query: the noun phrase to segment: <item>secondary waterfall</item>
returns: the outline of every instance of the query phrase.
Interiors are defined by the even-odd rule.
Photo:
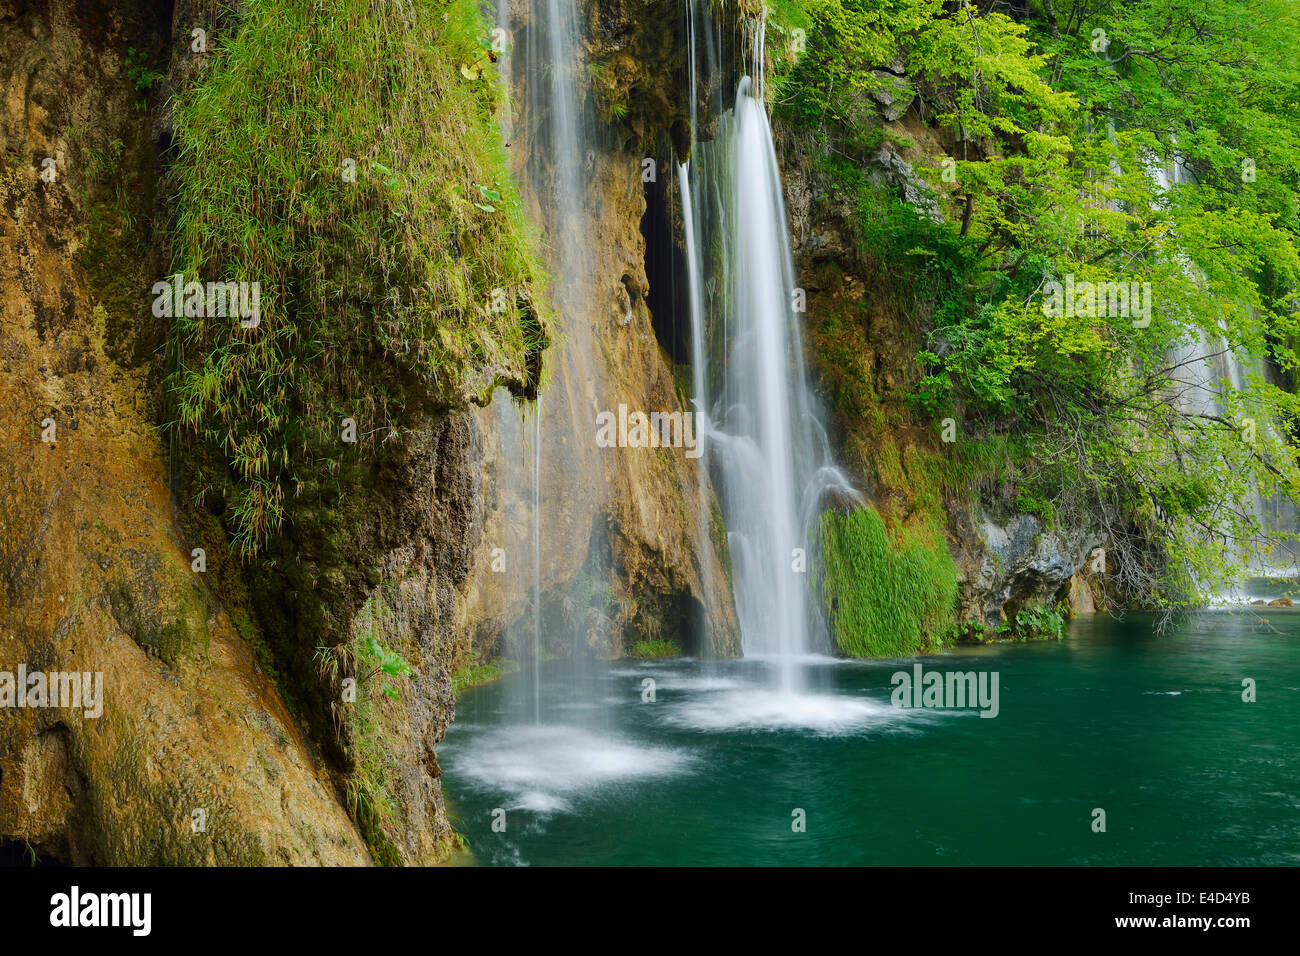
[[[497,63],[507,89],[521,94],[511,108],[501,111],[502,135],[518,176],[525,205],[536,213],[544,230],[555,341],[547,355],[547,372],[533,407],[521,409],[500,391],[492,405],[502,464],[495,481],[509,514],[502,544],[509,569],[506,584],[527,610],[507,633],[506,654],[528,672],[520,685],[529,699],[518,701],[520,718],[539,725],[556,719],[555,707],[567,703],[544,694],[542,670],[547,657],[574,674],[590,665],[584,635],[566,632],[568,621],[555,611],[564,601],[549,588],[557,548],[552,536],[560,515],[568,509],[567,491],[577,482],[598,511],[606,493],[606,474],[589,450],[590,413],[585,403],[610,404],[602,395],[605,386],[590,325],[588,294],[594,268],[586,233],[585,203],[591,167],[592,126],[577,79],[582,66],[578,38],[581,29],[574,0],[526,0],[517,4],[502,3],[497,13],[498,30],[508,41]]]
[[[735,596],[746,655],[773,655],[780,689],[789,693],[803,689],[798,657],[826,648],[825,630],[809,596],[808,573],[815,521],[824,493],[833,488],[852,494],[847,479],[832,466],[823,428],[806,382],[800,323],[804,293],[797,289],[784,206],[782,182],[762,91],[763,21],[746,23],[752,43],[751,72],[738,82],[734,108],[719,119],[719,134],[710,142],[693,142],[691,158],[678,169],[689,275],[695,402],[708,413],[710,461],[721,499],[734,569]],[[695,10],[688,7],[691,52],[696,49]]]
[[[1186,340],[1170,352],[1169,363],[1174,370],[1171,400],[1183,414],[1233,417],[1227,394],[1242,391],[1252,378],[1263,380],[1266,374],[1265,364],[1258,356],[1230,347],[1221,334],[1188,328]],[[1296,504],[1280,492],[1265,496],[1256,490],[1250,503],[1261,530],[1255,547],[1265,547],[1270,533],[1294,533],[1299,523]],[[1251,573],[1259,577],[1290,576],[1297,574],[1297,551],[1295,541],[1283,540],[1272,542],[1276,549],[1268,560],[1252,559]],[[1169,167],[1155,166],[1150,172],[1161,189],[1167,190],[1191,179],[1181,160],[1175,159]],[[1262,427],[1271,431],[1272,423],[1264,422]]]

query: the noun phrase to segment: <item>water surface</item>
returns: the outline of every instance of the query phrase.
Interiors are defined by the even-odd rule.
[[[543,668],[541,723],[533,723],[532,678],[522,673],[464,694],[439,757],[455,824],[481,864],[579,865],[1295,865],[1300,857],[1300,609],[1201,613],[1156,636],[1151,616],[1080,619],[1062,641],[966,648],[916,659],[864,662],[803,658],[805,694],[781,693],[768,660],[619,662],[578,672],[559,662]],[[997,672],[1000,713],[991,720],[972,710],[908,710],[891,706],[891,675],[920,661],[925,670]],[[1257,702],[1242,702],[1243,678],[1256,681]],[[1095,807],[1106,812],[1106,833],[1091,830]],[[506,832],[492,832],[493,810],[505,809]],[[795,809],[806,814],[806,832],[792,831]],[[655,701],[643,702],[645,678],[654,680]]]

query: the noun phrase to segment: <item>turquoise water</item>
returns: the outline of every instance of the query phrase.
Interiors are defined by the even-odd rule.
[[[576,672],[558,663],[543,668],[543,721],[532,723],[531,678],[522,673],[464,694],[439,756],[453,820],[480,864],[575,865],[1293,865],[1300,862],[1300,611],[1202,613],[1157,636],[1150,616],[1080,619],[1060,642],[966,648],[918,659],[859,662],[819,658],[805,661],[810,694],[790,699],[768,689],[769,665],[758,660],[620,662]],[[984,719],[974,710],[891,707],[892,675],[919,662],[927,671],[998,674],[998,715]],[[1256,702],[1242,702],[1244,677],[1256,681]],[[1104,809],[1106,832],[1093,832],[1095,808]],[[654,680],[654,702],[643,701],[645,678]],[[805,832],[795,832],[796,810],[804,810]]]

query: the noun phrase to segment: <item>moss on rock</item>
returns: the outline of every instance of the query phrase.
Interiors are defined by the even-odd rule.
[[[916,652],[942,634],[951,620],[957,589],[957,570],[938,526],[927,522],[887,529],[884,519],[869,505],[848,512],[830,511],[823,515],[821,528],[823,567],[821,584],[825,591],[833,636],[841,651],[860,657],[900,656]]]

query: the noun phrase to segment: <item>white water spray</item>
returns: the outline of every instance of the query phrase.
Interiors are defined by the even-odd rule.
[[[825,647],[824,628],[810,598],[808,579],[816,517],[825,493],[833,488],[852,495],[850,482],[831,465],[825,436],[807,386],[781,178],[760,85],[747,76],[739,84],[734,112],[721,118],[716,140],[694,145],[691,160],[680,169],[688,264],[697,403],[710,410],[710,436],[732,556],[736,602],[746,654],[770,655],[777,665],[779,689],[788,693],[803,689],[800,658]],[[763,30],[761,24],[751,24],[754,63],[761,76]]]

